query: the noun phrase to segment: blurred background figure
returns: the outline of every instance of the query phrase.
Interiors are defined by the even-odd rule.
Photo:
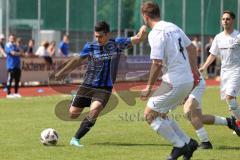
[[[5,45],[5,38],[3,34],[0,34],[0,57],[7,57],[7,56],[4,49]]]
[[[24,50],[25,52],[25,56],[28,57],[35,57],[34,52],[35,40],[34,39],[30,39],[28,42],[28,43]]]
[[[5,50],[5,51],[7,55],[7,60],[6,65],[8,73],[7,88],[7,98],[18,98],[22,97],[18,92],[19,88],[19,84],[21,76],[20,58],[21,54],[20,50],[19,49],[16,44],[16,40],[15,35],[11,34],[10,35],[8,41],[8,43],[6,43]],[[13,79],[15,80],[15,92],[13,95],[11,92],[11,87]]]
[[[36,56],[40,57],[49,56],[47,51],[48,45],[49,47],[49,42],[47,41],[42,41],[40,45],[35,53]]]
[[[49,47],[48,45],[47,51],[50,57],[54,57],[55,56],[56,48],[56,43],[57,42],[53,41],[51,43],[50,41]]]
[[[62,40],[59,45],[59,50],[58,51],[59,57],[67,57],[69,53],[69,36],[68,35],[64,35]]]
[[[51,65],[53,63],[52,59],[47,50],[49,46],[49,42],[47,41],[42,41],[41,44],[37,50],[35,54],[36,56],[44,58],[45,62],[46,60],[47,65]]]
[[[20,55],[24,56],[24,47],[22,38],[18,37],[16,40],[16,44],[17,48],[20,53]]]
[[[196,48],[197,57],[197,61],[198,67],[200,67],[201,61],[201,44],[202,46],[200,39],[199,41],[199,36],[194,36],[192,42],[193,44]]]

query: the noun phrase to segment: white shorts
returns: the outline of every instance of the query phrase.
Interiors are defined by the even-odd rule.
[[[170,110],[171,110],[175,109],[177,105],[178,105],[183,101],[185,97],[187,97],[190,92],[192,88],[193,84],[192,82],[179,85],[174,87],[170,84],[163,81],[162,82],[161,84],[149,99],[147,106],[153,110],[160,113],[166,113]]]
[[[231,95],[229,96],[237,97],[239,95],[240,91],[240,72],[238,71],[223,71],[225,70],[221,71],[221,98],[222,100],[226,98],[226,95]]]
[[[202,97],[206,87],[206,85],[205,81],[202,77],[198,85],[198,86],[195,87],[190,94],[189,97],[193,98],[198,102],[198,106],[197,109],[201,109],[202,103]]]

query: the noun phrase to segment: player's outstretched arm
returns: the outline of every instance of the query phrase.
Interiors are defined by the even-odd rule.
[[[198,72],[197,62],[197,58],[196,47],[192,44],[186,47],[189,58],[190,65],[192,69],[192,71]]]
[[[197,58],[196,47],[192,44],[186,47],[189,58],[189,62],[191,67],[194,80],[194,84],[193,88],[194,88],[199,84],[200,80],[200,73],[197,66]]]
[[[77,57],[73,57],[65,63],[63,67],[59,68],[61,69],[59,70],[58,71],[54,73],[54,76],[56,80],[60,80],[64,78],[69,73],[75,69],[80,66],[80,64],[87,58],[83,58],[78,56]]]
[[[148,26],[144,25],[139,29],[139,32],[137,33],[138,34],[132,37],[131,38],[131,42],[133,45],[138,44],[144,40],[147,36],[147,27]]]
[[[203,66],[201,67],[200,67],[199,71],[202,72],[206,69],[207,69],[210,64],[216,59],[216,56],[212,54],[210,54],[207,59]]]
[[[150,95],[152,88],[152,87],[157,80],[160,74],[161,76],[162,74],[162,60],[157,59],[153,59],[152,62],[151,68],[150,71],[148,83],[146,87],[142,92],[141,94],[141,98],[142,100],[146,100],[149,95]]]

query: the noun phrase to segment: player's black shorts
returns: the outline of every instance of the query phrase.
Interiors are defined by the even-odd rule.
[[[105,107],[111,95],[112,89],[112,87],[107,87],[95,88],[82,85],[78,88],[78,90],[76,96],[73,98],[71,106],[82,108],[86,107],[90,107],[92,101],[98,101],[102,102],[103,107]]]

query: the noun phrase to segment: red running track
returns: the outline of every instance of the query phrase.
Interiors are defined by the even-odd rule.
[[[70,93],[78,88],[78,85],[69,85],[65,86],[46,86],[28,87],[20,87],[19,91],[22,96],[25,97],[43,96],[47,96],[63,94],[70,94]],[[131,88],[133,90],[138,90],[143,88],[146,83],[146,82],[123,82],[119,83],[116,83],[114,86],[114,91],[122,90],[126,90]],[[219,84],[219,82],[215,80],[209,79],[210,80],[206,80],[207,86],[218,86]],[[0,98],[5,98],[6,96],[6,92],[4,92],[3,88],[0,88]],[[12,92],[14,89],[15,88],[12,88]]]

